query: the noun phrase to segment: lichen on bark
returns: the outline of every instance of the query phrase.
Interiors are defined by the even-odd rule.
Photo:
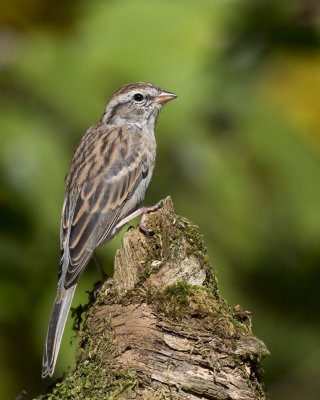
[[[37,399],[165,399],[267,399],[262,380],[261,360],[268,352],[266,346],[252,334],[250,316],[238,308],[233,312],[219,293],[214,271],[208,260],[204,243],[198,227],[175,214],[171,199],[167,198],[162,209],[149,215],[146,222],[153,235],[147,236],[137,228],[128,230],[123,237],[122,246],[116,253],[113,279],[106,282],[94,304],[87,312],[83,329],[79,333],[81,354],[75,370],[52,388],[51,392],[41,396]]]

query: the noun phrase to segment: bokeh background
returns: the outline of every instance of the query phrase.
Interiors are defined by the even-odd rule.
[[[244,309],[253,311],[253,332],[266,343],[272,354],[264,361],[265,381],[273,400],[320,399],[320,294],[319,290],[320,274],[320,26],[319,0],[266,1],[224,0],[157,0],[88,1],[2,0],[0,12],[0,264],[0,399],[14,399],[24,388],[29,399],[47,389],[51,381],[40,379],[42,350],[55,290],[59,258],[59,225],[64,193],[64,180],[75,146],[86,129],[100,119],[108,98],[122,85],[134,81],[150,81],[178,94],[178,99],[166,106],[159,117],[156,132],[158,147],[157,166],[144,204],[150,205],[169,194],[173,197],[176,211],[192,220],[202,228],[211,259],[218,274],[220,291],[232,307],[239,303]],[[73,365],[75,341],[69,317],[56,370],[57,377]],[[86,302],[86,293],[100,277],[91,263],[79,284],[73,305]],[[111,273],[114,255],[122,240],[120,236],[98,251],[107,270]]]

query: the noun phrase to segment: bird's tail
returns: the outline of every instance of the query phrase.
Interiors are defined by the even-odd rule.
[[[76,286],[75,284],[71,287],[67,289],[62,287],[58,292],[54,303],[50,319],[44,350],[43,356],[42,371],[42,376],[44,379],[47,375],[51,376],[53,375],[57,358],[64,329]]]

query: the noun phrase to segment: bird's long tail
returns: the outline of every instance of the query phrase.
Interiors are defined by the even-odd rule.
[[[53,307],[50,319],[44,350],[43,356],[42,371],[42,376],[44,379],[47,375],[51,376],[53,375],[56,362],[64,329],[76,286],[76,284],[71,287],[66,289],[62,287],[58,291]]]

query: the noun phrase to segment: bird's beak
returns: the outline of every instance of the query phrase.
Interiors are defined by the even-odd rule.
[[[156,98],[156,102],[159,104],[163,104],[171,100],[176,98],[178,96],[174,94],[169,92],[163,91],[164,92],[160,92],[160,93]]]

